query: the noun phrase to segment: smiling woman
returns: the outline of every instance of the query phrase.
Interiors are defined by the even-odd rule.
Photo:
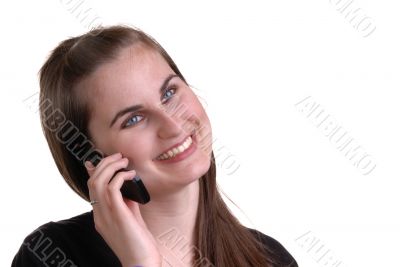
[[[297,266],[296,262],[287,250],[276,240],[256,230],[243,226],[228,209],[217,188],[215,159],[212,149],[212,131],[209,119],[203,107],[174,62],[164,49],[151,37],[138,29],[126,26],[99,27],[83,35],[65,40],[54,49],[40,71],[40,105],[42,128],[57,167],[68,185],[81,197],[92,204],[93,210],[62,221],[46,223],[27,236],[14,258],[12,266],[219,266]],[[140,204],[122,195],[121,186],[134,178],[141,179],[151,198],[148,203]],[[89,139],[91,146],[88,150],[81,149]],[[59,112],[63,120],[49,115]],[[181,248],[178,253],[173,253],[177,246]],[[57,130],[48,126],[58,124]]]

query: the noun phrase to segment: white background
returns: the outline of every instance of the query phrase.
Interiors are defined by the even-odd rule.
[[[227,202],[243,223],[273,237],[282,243],[302,266],[322,266],[327,258],[320,260],[310,245],[313,238],[344,266],[397,266],[400,233],[399,226],[399,117],[400,111],[398,94],[399,86],[399,7],[396,1],[355,1],[348,7],[366,16],[376,30],[366,37],[360,26],[356,29],[349,16],[337,9],[347,1],[214,1],[85,1],[83,5],[99,16],[103,25],[122,23],[137,26],[156,38],[172,56],[188,81],[199,90],[198,94],[206,100],[205,107],[212,123],[215,149],[222,147],[234,156],[240,168],[231,175],[223,165],[218,166],[218,182],[223,190],[244,212]],[[58,173],[40,128],[39,117],[23,100],[39,91],[37,73],[49,52],[62,40],[85,32],[89,29],[75,15],[67,1],[47,1],[8,1],[1,4],[0,96],[1,106],[1,218],[0,266],[9,266],[24,237],[41,224],[71,217],[90,210],[91,206],[72,192]],[[307,97],[320,105],[374,160],[376,168],[366,176],[325,136],[323,130],[294,105]]]

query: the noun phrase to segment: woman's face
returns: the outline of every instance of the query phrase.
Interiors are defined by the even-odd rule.
[[[200,102],[189,86],[175,74],[161,55],[153,50],[136,45],[123,49],[116,60],[103,64],[83,82],[83,87],[88,93],[89,104],[92,109],[92,115],[88,127],[95,147],[107,155],[119,152],[130,161],[127,169],[135,169],[144,182],[149,192],[152,197],[179,189],[201,177],[210,168],[212,138],[210,122]],[[194,131],[193,145],[187,149],[193,153],[176,162],[157,160],[158,156],[172,147],[184,141]],[[142,105],[141,109],[134,111],[120,112],[137,105]]]

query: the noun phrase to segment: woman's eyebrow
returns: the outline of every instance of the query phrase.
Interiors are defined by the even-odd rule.
[[[110,129],[117,120],[119,118],[125,114],[129,112],[134,112],[143,108],[143,105],[139,104],[131,106],[130,106],[118,111],[112,120],[109,126]],[[162,94],[165,90],[170,80],[175,77],[179,77],[178,76],[177,74],[169,74],[163,82],[159,89],[160,94]]]

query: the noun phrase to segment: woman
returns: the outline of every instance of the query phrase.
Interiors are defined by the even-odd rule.
[[[212,138],[210,122],[200,102],[167,52],[153,39],[142,31],[126,26],[114,26],[97,28],[81,36],[65,40],[54,49],[40,71],[40,106],[42,127],[50,149],[59,170],[68,185],[80,196],[92,204],[94,210],[66,220],[44,224],[26,237],[13,261],[12,266],[181,266],[297,266],[296,261],[279,242],[254,229],[247,228],[240,223],[229,210],[217,189],[215,160],[212,148]],[[145,204],[140,204],[122,196],[120,189],[124,181],[128,181],[137,175],[141,178],[152,200]]]

